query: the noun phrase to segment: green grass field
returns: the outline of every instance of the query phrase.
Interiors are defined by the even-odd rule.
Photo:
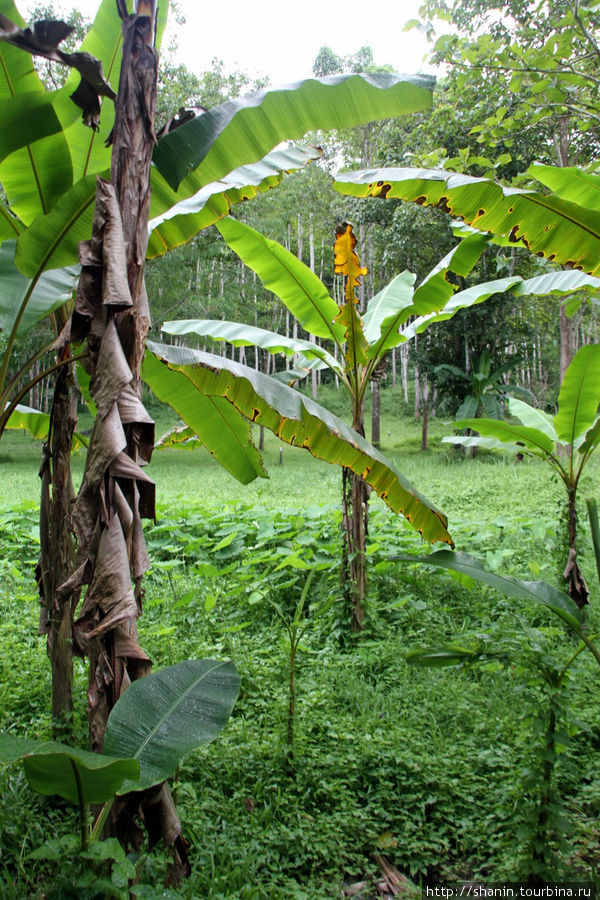
[[[168,450],[157,452],[148,470],[157,483],[159,520],[146,530],[153,565],[147,578],[140,640],[158,668],[194,656],[231,657],[242,675],[242,691],[221,738],[184,761],[173,784],[186,838],[191,844],[192,876],[170,895],[160,887],[169,860],[160,849],[135,858],[140,881],[139,897],[341,899],[343,889],[365,881],[357,896],[375,898],[383,858],[411,881],[407,896],[420,896],[423,885],[462,879],[525,881],[529,877],[545,750],[544,730],[550,703],[560,703],[561,734],[551,801],[552,821],[544,876],[551,881],[594,881],[600,865],[598,675],[590,656],[579,655],[568,686],[557,700],[545,689],[540,667],[563,664],[575,649],[559,622],[546,612],[424,567],[389,562],[393,553],[425,553],[428,546],[378,500],[373,501],[369,543],[369,600],[365,633],[352,639],[339,596],[339,472],[302,451],[283,446],[266,434],[265,460],[270,477],[242,488],[204,451]],[[468,460],[440,442],[449,429],[434,419],[427,453],[420,452],[420,424],[387,412],[382,422],[383,452],[448,518],[457,547],[479,556],[492,570],[555,583],[560,565],[558,531],[562,488],[540,461],[515,462],[488,453]],[[0,588],[3,598],[3,626],[0,636],[0,728],[24,736],[49,737],[49,671],[43,640],[36,636],[37,602],[33,571],[36,561],[39,445],[23,434],[8,434],[0,447]],[[33,794],[17,766],[0,773],[0,897],[95,897],[95,893],[67,893],[78,872],[68,837],[74,816],[61,802]],[[298,660],[294,760],[290,765],[286,746],[288,655],[285,632],[267,600],[277,602],[283,615],[292,615],[306,575],[291,559],[318,566]],[[483,666],[424,670],[406,663],[408,650],[455,640],[468,647],[479,641],[495,651]],[[85,745],[85,669],[78,660],[76,737]],[[581,549],[585,576],[597,598],[594,558],[582,513]],[[581,497],[597,494],[598,468],[592,464]],[[111,876],[115,897],[128,897],[116,868]],[[590,634],[599,625],[596,602],[587,614]],[[82,478],[83,454],[74,459],[75,480]],[[157,433],[169,424],[161,413]]]

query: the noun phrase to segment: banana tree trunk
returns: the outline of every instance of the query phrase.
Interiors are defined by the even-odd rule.
[[[582,572],[579,567],[577,560],[577,510],[576,506],[577,488],[572,486],[568,491],[567,518],[568,552],[567,562],[563,576],[567,583],[567,591],[579,608],[583,609],[589,601],[589,590]]]
[[[372,383],[372,408],[371,431],[371,442],[375,447],[379,449],[381,440],[380,435],[380,419],[381,401],[380,384],[379,380],[374,380]]]
[[[139,1],[136,7],[140,14],[126,15],[122,3],[123,57],[112,138],[111,182],[98,179],[92,239],[79,246],[82,272],[71,328],[72,337],[87,337],[92,393],[98,410],[88,452],[83,481],[72,512],[79,549],[73,571],[58,593],[66,597],[86,587],[73,635],[76,647],[91,659],[88,698],[92,749],[102,750],[108,714],[129,683],[151,672],[151,662],[139,644],[137,622],[142,606],[142,578],[149,565],[141,519],[154,517],[154,485],[142,468],[150,459],[154,443],[154,424],[141,403],[141,366],[150,320],[144,277],[148,214],[150,201],[149,176],[153,148],[158,58],[154,46],[155,2]],[[151,846],[162,837],[174,847],[175,867],[173,881],[190,871],[176,809],[165,785],[149,791],[131,795],[115,806],[112,827],[124,844],[139,847],[143,838],[135,818],[144,821]]]
[[[367,585],[366,560],[366,538],[368,534],[368,510],[369,488],[366,482],[345,467],[342,472],[342,529],[343,539],[342,562],[342,586],[347,605],[351,611],[351,625],[353,631],[358,632],[364,628],[365,600]],[[362,410],[359,415],[354,414],[353,429],[364,437],[364,424]]]
[[[72,597],[67,594],[58,599],[56,590],[67,579],[73,562],[74,546],[70,520],[71,508],[74,497],[70,463],[73,435],[76,422],[76,398],[73,388],[71,367],[66,365],[57,372],[50,418],[49,437],[43,448],[40,475],[42,481],[40,511],[40,557],[36,573],[40,591],[41,610],[40,621],[40,634],[47,634],[47,650],[51,665],[51,703],[54,739],[68,739],[72,731],[73,695],[73,646],[71,605]]]

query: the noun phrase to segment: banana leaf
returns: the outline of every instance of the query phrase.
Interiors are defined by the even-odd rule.
[[[182,759],[196,748],[214,739],[227,723],[239,691],[240,679],[234,664],[210,659],[191,659],[159,671],[132,683],[121,696],[110,714],[105,737],[104,750],[107,754],[124,754],[140,762],[140,782],[126,780],[118,789],[119,795],[146,788],[159,783],[171,776]]]
[[[54,742],[21,739],[10,734],[0,734],[0,763],[7,764],[23,761],[29,785],[37,792],[47,796],[57,795],[73,804],[84,806],[94,803],[103,803],[111,799],[126,779],[136,785],[140,770],[140,763],[135,759],[94,753]]]
[[[201,404],[203,397],[226,400],[247,419],[265,426],[286,443],[309,450],[317,458],[348,468],[367,481],[394,512],[401,512],[415,529],[429,542],[441,541],[452,544],[445,516],[416,491],[410,483],[377,451],[340,419],[298,392],[261,373],[227,359],[198,351],[149,342],[144,373],[144,378],[156,393],[158,384],[170,381],[173,373],[188,379],[191,389],[197,393]],[[219,436],[205,427],[198,416],[199,435],[212,452],[212,444]],[[192,425],[179,407],[181,392],[172,391],[172,405],[187,423]],[[189,387],[184,402],[192,403]]]
[[[481,230],[508,237],[512,243],[525,245],[531,252],[541,254],[562,265],[579,269],[592,275],[600,275],[600,212],[554,195],[547,195],[537,191],[505,187],[492,180],[430,169],[384,168],[340,173],[333,184],[338,192],[356,197],[375,197],[407,200],[428,206],[435,206]]]
[[[195,334],[212,338],[217,341],[225,341],[236,347],[257,346],[273,354],[280,353],[290,356],[301,354],[308,359],[321,359],[332,371],[342,372],[342,366],[328,351],[314,343],[302,339],[290,338],[268,330],[240,323],[223,320],[176,320],[164,322],[160,330],[171,335]]]
[[[421,557],[402,555],[392,557],[393,560],[429,565],[466,575],[499,591],[512,599],[521,600],[543,605],[556,615],[579,636],[581,636],[582,613],[572,599],[565,593],[543,582],[535,581],[524,581],[508,576],[501,575],[487,571],[478,560],[465,553],[443,550],[439,550],[427,556]]]
[[[554,424],[559,440],[572,445],[595,421],[600,400],[600,344],[585,345],[578,351],[565,373],[558,399],[558,411],[554,419]]]
[[[281,141],[301,139],[309,130],[345,128],[370,121],[409,114],[431,106],[434,79],[422,75],[410,76],[380,72],[371,74],[335,75],[319,79],[311,79],[233,99],[201,114],[163,137],[156,146],[153,157],[154,164],[174,191],[191,171],[197,170],[204,184],[216,181],[240,166],[260,159]]]
[[[331,339],[340,345],[344,342],[344,327],[333,322],[340,310],[337,304],[329,295],[326,288],[317,276],[303,263],[278,243],[266,237],[254,229],[228,216],[217,224],[218,229],[228,244],[246,265],[257,273],[266,288],[278,296],[307,332],[318,337]]]
[[[265,192],[280,184],[285,174],[299,168],[322,155],[321,149],[305,146],[297,146],[273,151],[259,162],[241,167],[223,177],[222,181],[214,182],[190,193],[192,179],[186,180],[175,193],[154,168],[151,173],[152,185],[152,201],[149,225],[150,234],[146,258],[154,258],[188,241],[201,230],[206,228],[228,214],[232,206],[243,201],[253,199],[258,193]]]

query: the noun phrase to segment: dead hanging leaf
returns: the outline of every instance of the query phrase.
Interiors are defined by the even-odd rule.
[[[101,62],[88,53],[83,52],[65,53],[59,49],[59,45],[74,29],[62,20],[41,20],[34,23],[32,28],[21,29],[4,15],[0,13],[0,41],[5,41],[27,52],[73,68],[79,72],[81,79],[79,86],[71,96],[72,101],[82,110],[82,119],[85,124],[97,131],[101,104],[100,96],[115,100],[117,96],[104,76]]]
[[[369,268],[361,266],[358,256],[355,251],[357,240],[353,232],[352,224],[343,223],[337,227],[334,248],[334,273],[345,276],[346,299],[356,303],[355,289],[358,285],[359,278],[367,274]]]
[[[355,249],[357,241],[351,225],[346,222],[336,228],[336,235],[334,247],[334,273],[343,275],[345,279],[345,293],[346,303],[340,308],[340,312],[334,321],[343,326],[345,330],[346,349],[345,356],[347,367],[351,369],[359,365],[366,365],[368,361],[367,353],[368,345],[364,332],[362,320],[356,308],[358,301],[355,291],[361,277],[367,273],[367,267],[362,267]]]

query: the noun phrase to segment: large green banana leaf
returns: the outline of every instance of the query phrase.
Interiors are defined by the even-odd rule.
[[[379,292],[369,300],[363,319],[364,334],[369,346],[366,356],[378,359],[389,349],[401,341],[398,335],[399,326],[414,312],[413,301],[413,290],[416,277],[412,272],[404,271],[393,279]]]
[[[408,76],[382,72],[371,74],[329,76],[321,79],[311,79],[231,100],[202,114],[163,137],[156,146],[153,157],[154,163],[174,190],[192,170],[199,169],[204,184],[221,179],[227,172],[260,159],[281,141],[300,139],[309,131],[319,129],[345,128],[373,120],[405,115],[431,106],[434,79],[427,76]]]
[[[296,146],[273,151],[259,162],[241,167],[225,176],[221,181],[209,184],[189,195],[187,191],[191,189],[192,177],[181,184],[179,192],[174,192],[155,169],[152,170],[152,197],[151,218],[149,224],[150,235],[146,258],[154,258],[188,241],[197,233],[227,215],[234,204],[254,198],[259,192],[264,192],[280,184],[286,172],[290,172],[321,156],[321,149],[307,146]]]
[[[30,92],[25,94],[18,94],[2,101],[0,105],[0,162],[12,153],[35,142],[60,132],[64,126],[64,120],[70,111],[72,121],[80,117],[76,105],[70,101],[68,107],[62,92]],[[56,105],[58,98],[59,93],[65,113],[61,119],[57,113]]]
[[[300,149],[277,152],[255,166],[248,167],[230,174],[233,182],[247,180],[247,185],[238,189],[228,187],[229,181],[207,185],[200,196],[189,198],[190,215],[180,215],[175,209],[173,219],[168,207],[149,225],[154,226],[148,246],[148,258],[156,256],[189,239],[199,230],[207,227],[228,214],[231,205],[277,185],[283,176],[283,171],[274,172],[274,164],[281,163],[286,170],[305,162],[308,156],[313,157],[313,151]],[[96,192],[96,175],[88,175],[63,195],[49,214],[38,216],[29,228],[20,234],[16,259],[19,268],[26,274],[34,276],[40,266],[44,268],[67,266],[77,263],[79,242],[90,238]],[[163,202],[171,197],[175,204],[186,202],[168,188],[162,195]],[[151,180],[153,190],[160,177],[153,169]],[[270,174],[266,176],[263,162]],[[103,176],[110,176],[107,170]]]
[[[500,279],[476,285],[454,294],[445,306],[438,311],[425,316],[420,316],[409,324],[401,333],[403,339],[407,340],[424,331],[432,324],[448,320],[461,310],[483,302],[495,293],[511,293],[516,296],[540,295],[545,296],[553,295],[564,296],[582,290],[600,290],[600,279],[575,270],[564,270],[546,273],[529,279],[523,279],[519,276]]]
[[[482,418],[465,418],[457,419],[456,425],[461,428],[471,428],[484,437],[493,438],[504,443],[513,444],[521,444],[521,449],[525,449],[532,453],[546,457],[551,456],[554,450],[554,441],[544,432],[534,427],[510,423],[503,420]],[[452,443],[460,443],[462,442],[453,436],[443,437],[443,442]]]
[[[247,266],[257,273],[266,288],[278,296],[306,331],[318,337],[331,339],[341,346],[345,333],[343,326],[334,322],[340,311],[338,306],[329,295],[325,286],[308,267],[278,243],[266,237],[251,227],[228,216],[216,225],[227,243]]]
[[[505,576],[487,571],[478,560],[465,553],[446,550],[439,550],[427,556],[417,557],[406,555],[396,556],[392,558],[404,562],[415,562],[464,574],[493,588],[513,599],[531,602],[545,606],[570,627],[577,635],[581,636],[582,613],[573,600],[565,593],[543,582],[535,581],[523,581],[509,576]]]
[[[517,417],[524,426],[536,428],[548,436],[553,443],[557,443],[558,439],[553,422],[553,418],[542,410],[534,408],[521,399],[511,397],[508,400],[508,410],[511,416]]]
[[[140,771],[140,763],[135,759],[94,753],[54,742],[22,739],[9,734],[0,734],[0,763],[7,764],[23,761],[29,783],[32,788],[43,795],[57,795],[71,803],[84,806],[94,803],[103,803],[112,798],[125,779],[137,781]]]
[[[132,683],[121,696],[110,714],[105,736],[104,749],[107,754],[119,753],[140,761],[140,782],[127,781],[118,789],[119,794],[146,788],[163,781],[172,775],[182,759],[197,747],[214,739],[227,723],[239,691],[240,679],[234,664],[210,659],[191,659],[159,671]]]
[[[80,181],[63,195],[48,214],[40,216],[19,236],[15,261],[19,269],[28,276],[35,277],[38,272],[50,268],[59,268],[77,263],[79,259],[78,246],[80,241],[88,239],[91,235],[96,189],[96,175],[90,175]]]
[[[369,358],[378,359],[388,350],[407,339],[404,333],[399,331],[400,327],[411,315],[430,314],[451,303],[456,287],[447,277],[450,271],[459,276],[466,276],[479,259],[489,240],[489,236],[476,232],[468,235],[434,267],[415,291],[410,299],[405,289],[402,297],[402,289],[400,283],[395,279],[369,302],[364,319],[367,339],[371,345],[368,351]],[[390,304],[388,316],[382,324],[377,340],[375,322],[380,321],[386,304]]]
[[[27,142],[0,162],[0,181],[9,201],[11,209],[25,224],[29,224],[38,214],[47,212],[66,189],[72,185],[73,173],[68,146],[62,130],[48,130],[48,123],[55,117],[58,122],[61,118],[56,110],[46,107],[45,111],[40,111],[40,103],[45,104],[42,98],[47,96],[43,85],[34,68],[31,55],[5,42],[0,42],[0,97],[6,116],[15,104],[31,102],[34,113],[27,127]],[[21,27],[25,25],[12,0],[0,0],[0,13]],[[5,134],[3,141],[19,141],[18,134]],[[36,123],[37,115],[41,112],[44,120]],[[43,139],[38,139],[45,129],[47,133]],[[76,106],[69,101],[76,113]]]
[[[580,206],[600,212],[600,175],[587,173],[576,167],[562,167],[546,165],[535,163],[529,167],[528,173],[551,190],[558,197],[576,203]]]
[[[472,177],[439,170],[400,168],[389,168],[340,173],[333,185],[338,192],[357,197],[396,198],[438,207],[482,231],[509,236],[512,242],[521,243],[534,253],[539,253],[560,264],[578,268],[592,275],[600,275],[600,211],[589,209],[554,195],[546,195],[536,191],[505,187],[489,179]]]
[[[225,341],[237,347],[256,346],[273,354],[280,353],[290,356],[300,354],[309,359],[316,358],[322,360],[329,368],[339,373],[343,371],[341,365],[328,351],[314,343],[301,339],[290,338],[262,328],[223,320],[174,320],[165,322],[161,327],[161,331],[173,335],[195,334],[211,338],[218,341]]]
[[[470,287],[453,295],[443,308],[436,312],[431,312],[430,314],[418,317],[411,322],[401,331],[399,340],[405,341],[411,339],[417,334],[421,333],[428,329],[430,325],[448,320],[461,310],[483,302],[496,293],[502,293],[508,291],[521,280],[518,276],[510,278],[499,279]]]
[[[188,379],[200,397],[224,398],[246,418],[268,428],[286,443],[306,449],[319,459],[348,468],[368,482],[394,512],[401,512],[421,535],[430,542],[441,541],[452,544],[445,516],[434,507],[377,451],[340,419],[298,392],[268,376],[229,360],[190,349],[157,344],[148,342],[148,351],[160,361],[166,373],[175,372]],[[200,421],[201,429],[198,434],[210,449],[213,441],[218,440],[219,434],[203,429]],[[178,407],[179,395],[173,392],[173,407],[185,418]],[[154,373],[152,380],[156,385],[157,377]],[[165,382],[171,375],[163,374]]]
[[[194,431],[209,451],[227,471],[243,484],[249,483],[257,477],[267,477],[259,451],[254,447],[250,426],[223,397],[202,395],[182,372],[166,369],[151,352],[146,352],[143,369],[144,380],[158,398],[171,406]]]
[[[440,309],[449,301],[456,290],[456,285],[447,278],[450,271],[458,276],[466,277],[480,258],[489,241],[489,235],[479,232],[473,232],[467,236],[443,258],[425,278],[415,291],[414,298],[414,312],[418,315],[424,315]]]
[[[595,421],[600,401],[600,344],[593,344],[580,348],[565,373],[558,399],[558,411],[554,419],[554,425],[559,440],[569,445],[575,444],[577,438],[589,429]]]
[[[38,321],[68,301],[72,295],[79,272],[77,267],[52,270],[45,272],[38,278],[31,280],[26,277],[16,268],[14,260],[16,247],[16,241],[5,241],[0,247],[0,331],[8,334],[16,327],[16,336],[21,336],[31,329]]]

